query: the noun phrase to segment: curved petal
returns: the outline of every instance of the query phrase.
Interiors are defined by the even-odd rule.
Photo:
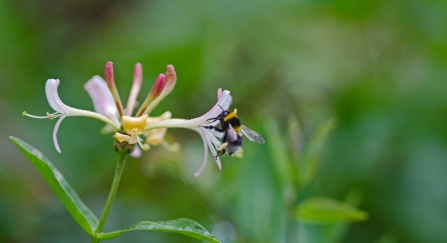
[[[221,141],[218,140],[211,131],[212,130],[206,129],[199,129],[203,131],[211,142],[215,147],[215,148],[217,151],[221,144]]]
[[[57,89],[60,82],[58,79],[48,79],[45,87],[47,99],[51,107],[59,113],[64,116],[84,116],[94,118],[102,121],[111,125],[117,130],[120,128],[120,123],[113,121],[107,117],[101,114],[94,112],[73,108],[66,105],[62,102],[58,95]]]
[[[204,148],[204,161],[199,169],[194,173],[194,177],[199,177],[206,165],[208,160],[208,151],[207,144],[205,140],[203,132],[200,132],[201,137],[202,137]]]
[[[207,145],[215,161],[218,166],[219,170],[223,169],[222,168],[221,163],[219,157],[216,157],[217,153],[217,149],[220,145],[220,141],[210,133],[207,129],[201,128],[191,128],[191,130],[193,130],[199,133],[201,136],[203,140]]]
[[[45,86],[45,90],[47,99],[51,107],[56,111],[64,114],[67,113],[66,105],[61,101],[58,95],[57,89],[60,82],[58,79],[48,79]]]
[[[60,125],[62,121],[66,116],[63,116],[59,118],[55,125],[53,132],[53,141],[56,149],[60,154],[61,152],[57,139],[57,133]]]
[[[218,100],[216,104],[205,114],[202,116],[195,119],[199,119],[201,124],[205,123],[207,119],[211,118],[216,117],[224,110],[228,110],[231,104],[232,100],[232,98],[230,94],[230,91],[226,90],[222,92],[222,90],[218,88]]]
[[[118,111],[115,104],[112,94],[109,89],[105,80],[100,77],[96,75],[91,78],[86,84],[85,82],[84,88],[88,93],[91,98],[96,112],[107,117],[117,124],[119,123],[119,118]]]
[[[217,163],[219,170],[223,169],[222,168],[221,163],[219,157],[217,157],[217,153],[215,147],[214,149],[213,144],[207,136],[205,136],[204,139],[206,142],[216,163]]]

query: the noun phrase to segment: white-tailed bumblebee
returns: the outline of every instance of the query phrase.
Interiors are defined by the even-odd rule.
[[[227,110],[225,110],[221,107],[223,111],[216,117],[208,119],[206,123],[212,123],[219,120],[221,125],[221,128],[216,127],[211,125],[209,126],[203,126],[204,128],[211,129],[224,134],[223,136],[222,143],[218,150],[216,157],[225,154],[225,152],[234,157],[242,157],[243,153],[242,144],[243,140],[242,138],[244,134],[249,140],[262,144],[266,142],[261,135],[254,131],[241,124],[241,122],[237,114],[237,109],[231,112]]]

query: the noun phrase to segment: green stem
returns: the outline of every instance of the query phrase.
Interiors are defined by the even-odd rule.
[[[93,237],[92,238],[92,243],[96,243],[101,241],[97,239],[97,235],[101,234],[106,221],[110,210],[116,195],[121,177],[124,167],[126,159],[128,155],[128,153],[118,153],[118,158],[114,176],[112,184],[106,203],[102,214],[96,229]]]

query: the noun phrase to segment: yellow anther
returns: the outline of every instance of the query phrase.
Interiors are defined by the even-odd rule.
[[[146,144],[142,144],[144,145],[141,147],[144,151],[148,151],[150,149],[150,145]]]
[[[53,115],[51,114],[48,112],[46,113],[49,118],[49,119],[53,119],[55,117],[51,116]]]

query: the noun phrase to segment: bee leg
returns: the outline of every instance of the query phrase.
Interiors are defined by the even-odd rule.
[[[212,129],[218,132],[224,132],[224,130],[216,127],[214,126],[210,126],[212,125],[208,126],[200,126],[207,129]]]
[[[222,155],[225,154],[226,150],[227,145],[228,147],[228,142],[226,142],[221,145],[220,146],[218,149],[218,151],[215,157],[216,160],[217,158],[218,157]]]
[[[215,118],[211,118],[206,120],[206,124],[209,124],[218,120],[220,118],[216,117]]]
[[[218,150],[221,151],[222,150],[226,150],[224,149],[228,146],[228,142],[224,142],[226,143],[221,144]]]

